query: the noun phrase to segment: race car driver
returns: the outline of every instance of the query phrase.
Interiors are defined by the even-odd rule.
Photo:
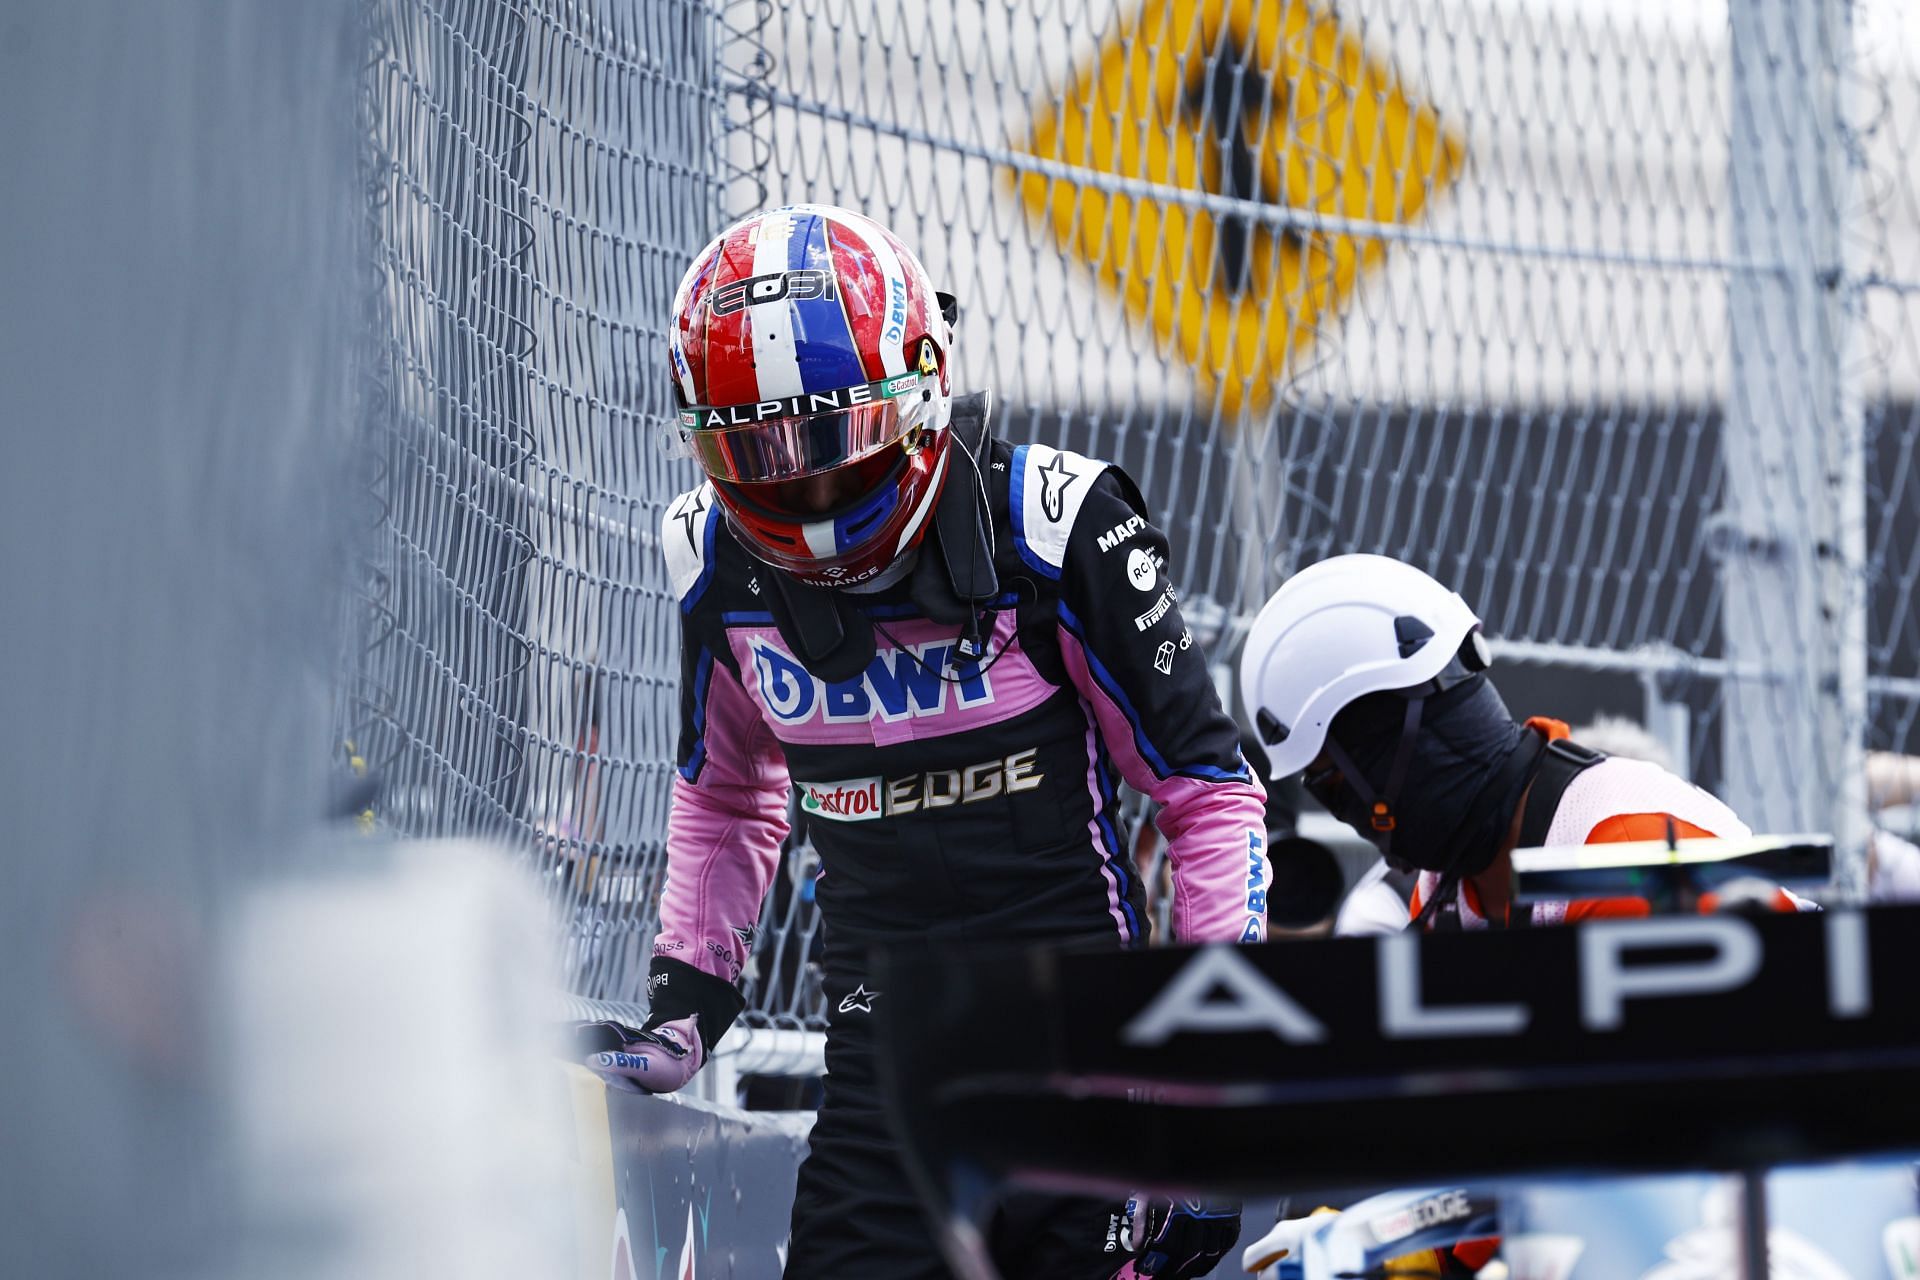
[[[802,204],[750,217],[721,234],[692,263],[674,301],[669,340],[682,439],[707,479],[667,508],[660,535],[682,623],[682,712],[662,902],[644,1028],[597,1024],[582,1036],[592,1067],[656,1093],[685,1084],[743,1008],[738,984],[796,795],[819,852],[828,1030],[824,1099],[798,1179],[787,1277],[940,1276],[947,1274],[882,1120],[870,1021],[888,998],[866,969],[870,946],[941,938],[1054,940],[1130,948],[1146,942],[1146,916],[1115,794],[1122,779],[1154,799],[1173,862],[1173,932],[1182,941],[1256,942],[1265,936],[1264,803],[1165,573],[1168,547],[1131,480],[1115,467],[1062,449],[996,439],[988,395],[958,396],[951,305],[900,239],[849,210]],[[1116,1204],[1029,1196],[1008,1202],[990,1229],[994,1256],[1006,1276],[1203,1275],[1235,1242],[1238,1216],[1195,1205],[1149,1211],[1132,1251],[1112,1249]]]
[[[1516,848],[1655,839],[1746,836],[1752,833],[1722,802],[1654,763],[1605,756],[1571,742],[1566,724],[1545,717],[1515,722],[1486,674],[1490,661],[1477,616],[1460,596],[1412,565],[1376,555],[1343,555],[1309,566],[1286,582],[1256,616],[1240,661],[1241,691],[1276,778],[1304,771],[1306,790],[1396,865],[1419,871],[1410,909],[1412,920],[1435,929],[1505,927],[1649,913],[1639,897],[1543,902],[1514,913],[1509,854]]]

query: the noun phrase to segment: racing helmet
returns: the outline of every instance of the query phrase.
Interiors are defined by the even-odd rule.
[[[1268,758],[1270,778],[1278,779],[1302,772],[1322,752],[1334,717],[1351,703],[1371,693],[1409,689],[1440,678],[1458,656],[1469,670],[1482,670],[1490,663],[1477,616],[1460,596],[1416,567],[1385,556],[1350,553],[1318,562],[1293,575],[1269,600],[1254,620],[1240,657],[1239,674],[1243,703]]]
[[[946,478],[953,382],[951,302],[936,294],[923,264],[890,231],[860,214],[830,206],[801,204],[758,213],[727,228],[698,255],[677,289],[669,332],[669,354],[678,400],[678,441],[707,474],[726,519],[745,548],[762,561],[812,586],[839,587],[870,580],[919,544]]]

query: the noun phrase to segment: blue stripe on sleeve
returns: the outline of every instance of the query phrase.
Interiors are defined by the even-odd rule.
[[[1015,447],[1009,464],[1011,476],[1010,505],[1010,519],[1016,547],[1023,561],[1032,569],[1050,579],[1059,580],[1062,569],[1046,562],[1031,550],[1026,539],[1024,527],[1024,498],[1026,465],[1029,446],[1024,444]]]
[[[1092,648],[1083,625],[1064,600],[1057,604],[1058,614],[1071,633],[1080,641],[1091,674],[1128,720],[1137,750],[1161,779],[1178,774],[1214,781],[1251,781],[1246,768],[1230,771],[1206,764],[1193,764],[1177,767],[1171,766],[1148,738],[1141,717],[1120,685]]]
[[[682,613],[690,613],[696,607],[711,583],[714,571],[716,546],[720,517],[717,501],[707,509],[707,520],[702,539],[703,547],[701,572],[695,583],[680,603]]]
[[[1118,898],[1128,931],[1130,944],[1137,946],[1144,944],[1144,936],[1130,897],[1132,883],[1122,841],[1108,816],[1115,802],[1116,792],[1104,743],[1100,739],[1096,726],[1094,737],[1096,755],[1094,763],[1101,794],[1101,807],[1096,817],[1106,851],[1106,864],[1115,872]]]
[[[703,647],[694,673],[694,711],[695,742],[687,763],[681,766],[677,772],[689,783],[696,783],[707,756],[705,740],[707,694],[711,683],[713,660],[711,653]]]

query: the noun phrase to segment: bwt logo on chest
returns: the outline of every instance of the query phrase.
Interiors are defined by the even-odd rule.
[[[818,718],[828,723],[868,722],[877,718],[886,722],[941,714],[951,707],[956,709],[992,702],[993,695],[988,678],[975,661],[949,668],[955,642],[949,639],[901,649],[881,650],[858,679],[828,683],[811,674],[789,654],[769,642],[756,639],[750,646],[760,697],[773,717],[781,723],[798,725]]]

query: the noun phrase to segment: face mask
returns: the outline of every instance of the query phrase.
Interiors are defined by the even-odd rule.
[[[1515,723],[1497,692],[1482,673],[1461,683],[1420,703],[1407,737],[1408,702],[1392,694],[1372,696],[1335,719],[1328,741],[1333,766],[1308,777],[1308,789],[1337,817],[1366,838],[1394,863],[1469,876],[1485,871],[1503,841],[1541,745],[1538,736]]]

